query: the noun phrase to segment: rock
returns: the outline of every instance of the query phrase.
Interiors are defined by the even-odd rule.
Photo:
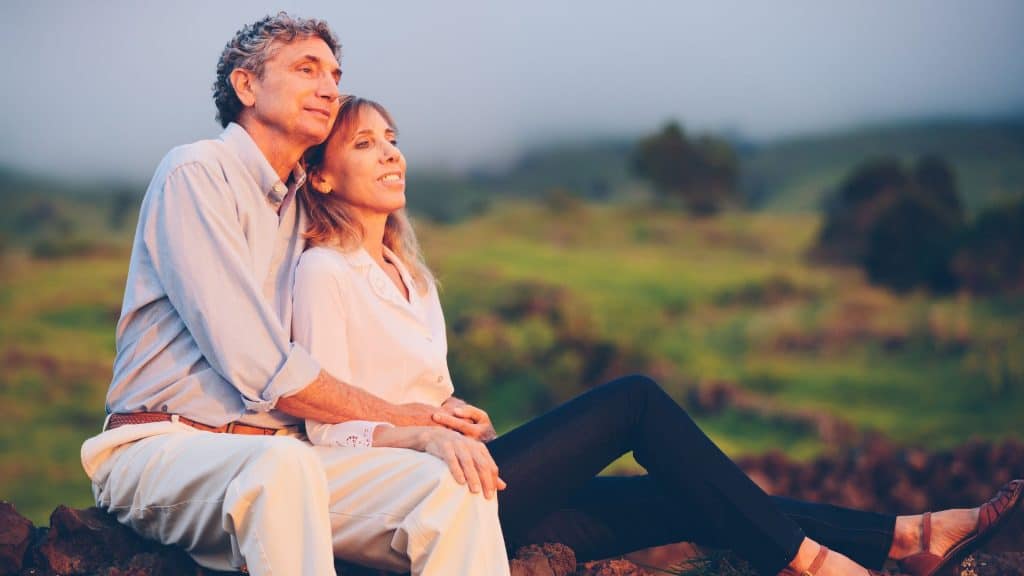
[[[11,503],[4,501],[0,503],[0,574],[11,574],[20,571],[23,565],[25,554],[32,539],[35,530],[32,522],[20,515]]]
[[[623,559],[616,559],[584,563],[576,574],[579,576],[648,576],[648,573],[630,561]]]
[[[163,576],[192,575],[196,576],[207,575],[212,576],[212,573],[202,570],[184,553],[171,555],[158,553],[141,553],[133,556],[124,568],[112,567],[105,572],[99,572],[105,576]]]
[[[576,572],[576,560],[574,551],[567,546],[557,543],[546,543],[541,545],[532,545],[523,547],[518,550],[510,561],[511,576],[570,576]]]
[[[163,546],[143,539],[128,528],[118,523],[114,517],[96,508],[81,510],[60,506],[50,515],[50,527],[32,554],[34,567],[42,573],[67,575],[100,574],[107,576],[171,576],[181,574],[196,574],[199,569],[187,554],[176,548]]]
[[[968,558],[966,562],[961,564],[961,573],[965,576],[973,569],[976,576],[1024,576],[1024,552],[1009,552],[996,555],[996,554],[977,553]]]
[[[145,551],[145,543],[129,529],[121,525],[111,516],[95,508],[77,510],[61,505],[55,509],[50,518],[50,527],[42,543],[35,551],[35,567],[61,574],[90,574],[108,566],[128,563],[134,555]]]

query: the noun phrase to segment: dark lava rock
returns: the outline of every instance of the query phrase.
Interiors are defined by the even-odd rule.
[[[546,543],[541,545],[532,545],[523,547],[518,550],[510,561],[511,576],[572,576],[576,571],[576,560],[574,551],[566,545],[555,543]]]
[[[609,560],[584,563],[577,574],[579,576],[648,576],[648,573],[630,561],[623,559],[616,559],[614,560]]]
[[[21,516],[10,502],[0,502],[0,574],[10,574],[18,572],[22,567],[26,551],[32,539],[35,530],[32,522]]]

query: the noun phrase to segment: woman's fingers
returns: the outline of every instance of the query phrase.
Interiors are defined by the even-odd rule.
[[[481,442],[459,434],[452,430],[434,429],[430,433],[430,439],[422,449],[442,459],[448,466],[456,482],[462,485],[467,485],[472,493],[482,493],[487,499],[493,498],[498,490],[504,490],[507,485],[498,475],[498,467],[486,446]]]
[[[480,493],[482,486],[482,479],[475,459],[467,446],[459,442],[455,448],[455,452],[469,486],[470,491],[474,493]]]
[[[449,445],[442,449],[443,459],[448,465],[453,476],[457,483],[461,485],[465,485],[467,480],[461,463],[456,454],[454,447]]]
[[[495,495],[496,491],[505,489],[506,485],[499,476],[499,470],[497,465],[485,444],[476,441],[475,446],[478,456],[480,465],[488,481],[487,485],[491,488],[487,495],[489,498]]]
[[[482,444],[477,443],[473,451],[476,464],[480,477],[485,497],[489,499],[494,496],[497,489],[497,467],[486,448],[483,448]]]

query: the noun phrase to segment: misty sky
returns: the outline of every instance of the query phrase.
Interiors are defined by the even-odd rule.
[[[555,0],[405,2],[289,1],[14,1],[6,4],[0,24],[0,99],[0,163],[77,178],[144,179],[169,147],[219,133],[210,91],[220,49],[239,27],[277,9],[327,19],[344,43],[342,90],[378,99],[394,112],[411,168],[459,168],[511,159],[528,144],[593,136],[640,134],[673,117],[694,128],[724,130],[757,140],[891,119],[960,115],[982,116],[1024,111],[1024,2],[980,0],[714,2]]]

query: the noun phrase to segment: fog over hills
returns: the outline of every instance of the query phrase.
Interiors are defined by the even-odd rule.
[[[662,2],[643,0],[626,5],[608,0],[482,4],[468,0],[380,5],[354,2],[309,0],[137,3],[121,0],[100,3],[42,0],[12,3],[0,21],[0,72],[6,80],[0,108],[0,163],[70,179],[145,179],[169,147],[218,133],[210,93],[216,58],[228,38],[243,24],[278,9],[328,19],[344,43],[342,90],[376,98],[391,108],[402,129],[402,145],[414,168],[429,171],[505,165],[537,144],[602,137],[637,136],[674,117],[688,127],[731,133],[755,142],[908,118],[1001,115],[1024,108],[1024,35],[1019,34],[1024,4],[1013,0],[937,1],[820,3],[807,0],[778,4]]]

